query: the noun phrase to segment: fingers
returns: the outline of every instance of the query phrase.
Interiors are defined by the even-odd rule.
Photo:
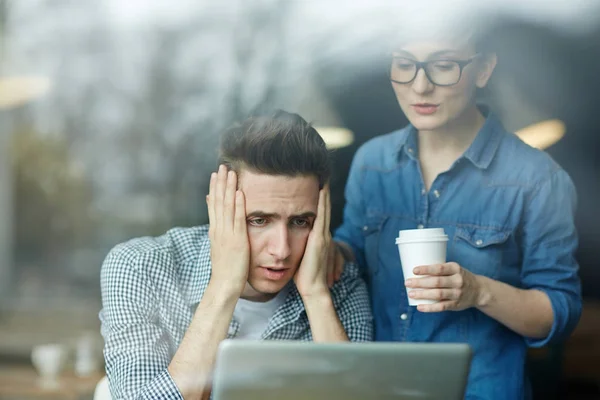
[[[409,288],[451,288],[458,287],[454,278],[453,277],[441,276],[429,276],[421,278],[413,278],[405,280],[405,286]]]
[[[313,230],[320,233],[324,233],[325,217],[325,194],[324,190],[320,190],[319,193],[317,212],[313,227]]]
[[[212,228],[220,230],[224,228],[233,229],[238,217],[242,219],[242,215],[237,215],[237,209],[236,205],[238,201],[237,194],[237,174],[233,171],[228,171],[226,166],[220,164],[218,172],[211,174],[209,193],[207,197],[207,201],[209,216],[209,223]],[[242,211],[245,225],[245,207],[239,211]],[[241,200],[245,205],[243,194]]]
[[[247,229],[246,220],[245,202],[245,198],[244,194],[241,190],[237,190],[235,194],[235,209],[234,232],[237,233],[245,233]]]
[[[216,186],[217,174],[213,172],[211,175],[209,187],[209,193],[207,197],[207,204],[209,220],[209,225],[213,227],[216,223],[215,210],[214,208],[215,206]]]
[[[226,179],[226,184],[224,202],[223,217],[225,226],[229,229],[234,229],[234,220],[236,199],[237,179],[236,173],[233,171],[228,171]]]
[[[418,266],[413,269],[413,273],[416,275],[435,275],[448,276],[453,275],[460,272],[460,266],[453,262],[448,263],[438,264]]]
[[[417,306],[417,310],[421,312],[440,312],[444,311],[453,310],[456,308],[456,301],[452,300],[448,300],[446,301],[442,301],[432,304],[421,304]]]
[[[335,256],[336,252],[335,243],[332,241],[329,248],[328,252],[327,269],[327,283],[328,287],[332,287],[334,283],[335,271]]]
[[[325,218],[324,229],[323,233],[325,236],[329,233],[330,221],[331,213],[330,194],[330,190],[328,182],[324,187],[323,189],[324,193],[324,212]]]
[[[461,294],[460,290],[452,288],[446,289],[441,289],[422,289],[412,290],[408,291],[408,297],[415,299],[424,299],[441,301],[444,300],[458,300]]]
[[[215,221],[218,226],[223,219],[224,215],[224,201],[226,188],[227,178],[227,169],[224,165],[220,165],[218,170],[217,175],[215,190],[215,215],[216,219]]]

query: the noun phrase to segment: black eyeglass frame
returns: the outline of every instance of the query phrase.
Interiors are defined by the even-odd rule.
[[[463,69],[482,54],[478,53],[465,60],[447,59],[442,59],[425,61],[419,62],[406,57],[397,56],[393,56],[393,60],[400,58],[411,61],[416,67],[414,75],[411,79],[405,82],[395,80],[391,78],[391,68],[390,71],[390,81],[399,84],[408,84],[414,81],[416,78],[420,69],[423,69],[428,80],[434,85],[442,87],[446,87],[455,85],[459,82],[462,77]],[[459,74],[456,82],[449,84],[439,84],[434,81],[429,74],[427,66],[432,63],[436,63],[437,62],[451,62],[456,63],[459,67]]]

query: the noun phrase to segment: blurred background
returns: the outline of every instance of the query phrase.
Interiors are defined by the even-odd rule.
[[[112,246],[131,237],[160,234],[169,228],[207,223],[205,201],[210,173],[215,168],[220,131],[258,107],[275,107],[299,113],[317,127],[333,151],[332,228],[341,224],[344,185],[353,154],[364,141],[404,126],[407,122],[397,104],[387,77],[390,38],[401,30],[449,24],[471,24],[489,28],[489,43],[497,51],[499,63],[484,101],[499,115],[506,127],[552,155],[572,177],[580,194],[577,221],[580,237],[579,260],[585,303],[583,318],[574,336],[567,343],[531,352],[530,369],[537,398],[583,399],[600,397],[600,213],[597,208],[600,195],[600,111],[600,2],[592,0],[548,1],[376,1],[228,0],[223,2],[182,0],[159,2],[139,0],[0,0],[0,378],[30,386],[30,355],[34,346],[53,342],[67,345],[73,358],[83,338],[92,338],[100,364],[102,346],[97,315],[100,308],[99,271],[104,257]],[[0,399],[40,395],[13,385],[10,393],[0,392]]]

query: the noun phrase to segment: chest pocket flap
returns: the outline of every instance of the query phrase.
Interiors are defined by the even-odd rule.
[[[497,278],[501,267],[507,260],[511,258],[507,251],[510,246],[506,245],[511,233],[512,232],[503,230],[497,230],[493,228],[475,227],[458,227],[456,230],[452,248],[452,259],[475,274],[483,275],[495,279]]]
[[[477,248],[484,248],[490,246],[504,243],[510,235],[510,231],[506,231],[480,228],[460,227],[456,231],[456,237],[460,239],[464,240],[474,247]]]

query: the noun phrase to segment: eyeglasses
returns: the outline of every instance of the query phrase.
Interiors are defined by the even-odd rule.
[[[438,86],[450,86],[454,85],[460,81],[462,75],[463,69],[477,58],[479,53],[466,60],[433,60],[422,62],[418,62],[409,58],[395,56],[393,59],[390,74],[390,80],[395,83],[404,84],[412,82],[416,77],[421,67],[425,72],[426,76],[431,83]]]

